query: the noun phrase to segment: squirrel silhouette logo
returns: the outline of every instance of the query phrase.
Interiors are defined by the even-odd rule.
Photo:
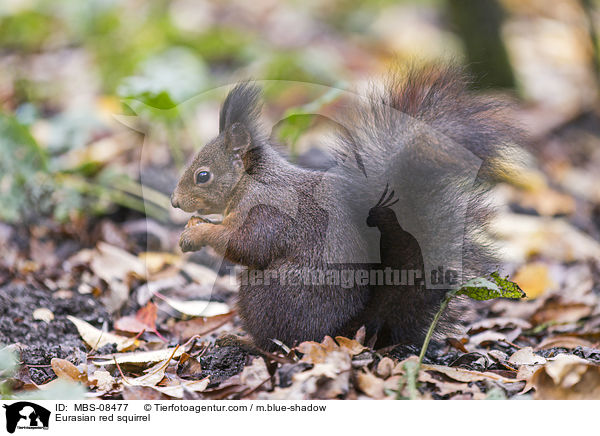
[[[4,405],[6,418],[6,428],[9,433],[14,433],[17,428],[30,429],[48,429],[51,412],[43,407],[31,402],[22,401],[8,405]]]

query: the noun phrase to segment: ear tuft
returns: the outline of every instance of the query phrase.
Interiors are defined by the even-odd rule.
[[[251,82],[242,82],[234,87],[227,96],[221,108],[219,124],[219,133],[227,130],[235,124],[238,123],[245,127],[247,131],[252,131],[256,126],[260,117],[261,105],[260,99],[261,89]]]

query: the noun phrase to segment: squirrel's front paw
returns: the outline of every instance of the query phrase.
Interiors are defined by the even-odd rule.
[[[179,246],[183,252],[197,251],[207,244],[204,242],[204,235],[201,224],[196,225],[191,227],[186,228],[182,233],[180,237]]]

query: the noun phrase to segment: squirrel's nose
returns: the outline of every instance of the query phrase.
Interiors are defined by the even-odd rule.
[[[171,202],[171,205],[175,208],[179,208],[179,204],[174,195],[173,193],[170,198]]]

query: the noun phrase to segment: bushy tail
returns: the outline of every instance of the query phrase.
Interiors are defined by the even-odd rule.
[[[392,185],[400,201],[395,209],[398,216],[424,236],[420,242],[439,254],[454,245],[462,245],[466,277],[481,273],[483,265],[493,263],[485,233],[493,211],[487,199],[489,188],[510,168],[514,167],[515,149],[523,140],[523,133],[510,118],[511,104],[507,99],[478,95],[469,88],[472,82],[461,67],[436,64],[399,69],[388,77],[382,88],[372,87],[366,98],[353,108],[347,119],[345,132],[340,136],[335,152],[353,187],[349,191],[363,193],[362,197],[371,203],[376,201],[386,184]],[[432,241],[434,234],[446,236]]]
[[[346,202],[356,209],[354,214],[360,221],[367,210],[375,205],[385,187],[389,186],[399,200],[392,208],[399,228],[413,236],[418,242],[425,266],[426,289],[453,289],[470,278],[482,275],[497,268],[488,227],[493,212],[487,194],[494,181],[503,173],[515,147],[521,140],[521,134],[508,117],[509,105],[506,101],[478,95],[469,89],[470,81],[462,69],[452,66],[431,65],[407,68],[390,75],[382,88],[373,87],[366,98],[355,105],[345,124],[345,132],[340,135],[336,150],[340,163],[338,170],[348,182],[344,190],[355,196]],[[386,314],[388,324],[394,324],[399,336],[413,329],[418,340],[422,337],[439,305],[441,292],[422,292],[422,288],[415,287],[391,303],[404,306]],[[376,249],[394,238],[393,227],[382,226],[378,235],[365,230],[365,243]],[[390,306],[390,295],[380,304]],[[402,263],[395,258],[391,262]]]

